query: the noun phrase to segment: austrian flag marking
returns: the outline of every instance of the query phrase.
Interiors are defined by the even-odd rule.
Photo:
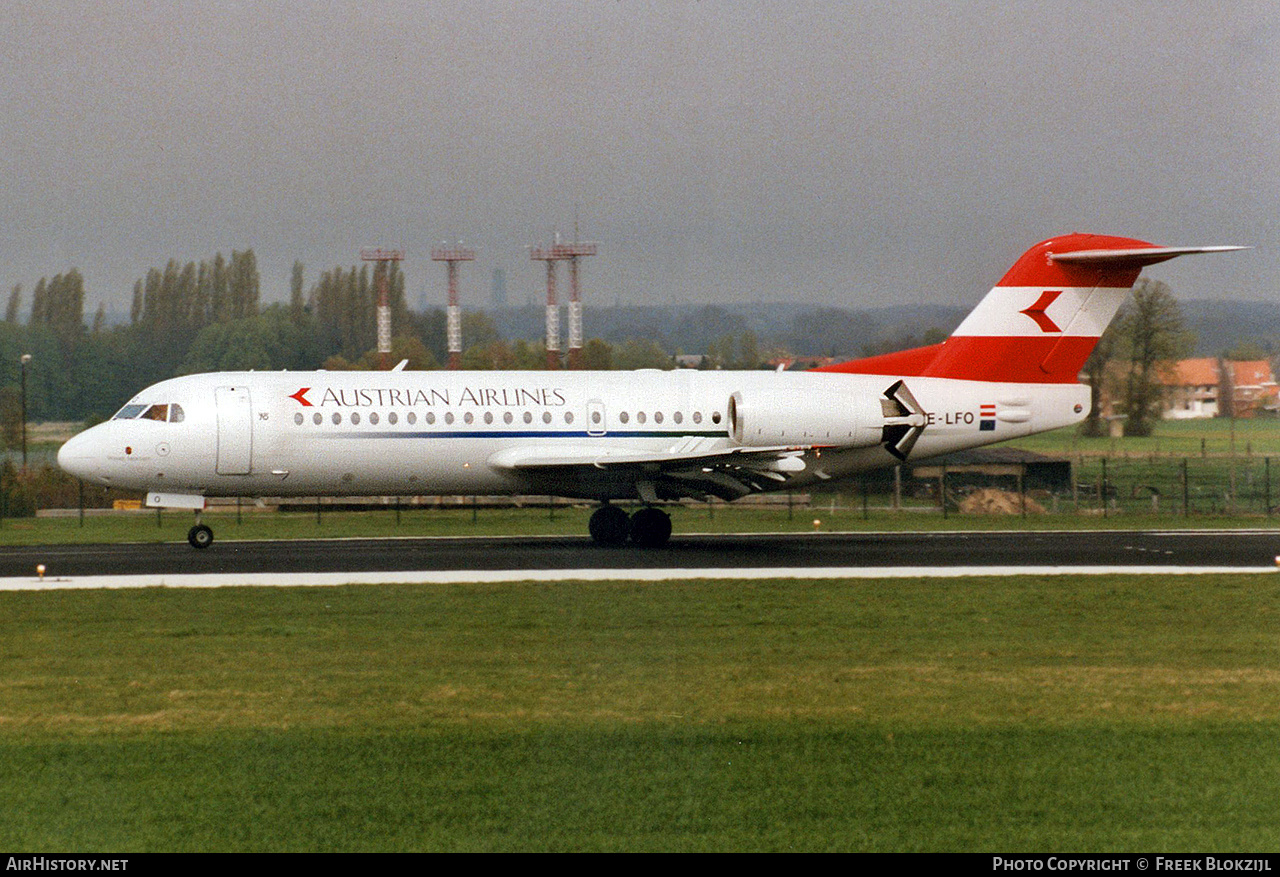
[[[304,407],[313,407],[311,402],[306,399],[305,394],[312,388],[308,387],[304,387],[299,389],[296,393],[292,394],[288,397],[297,401]]]

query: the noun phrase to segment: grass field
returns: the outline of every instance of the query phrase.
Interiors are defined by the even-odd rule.
[[[864,514],[854,493],[820,499],[814,506],[797,506],[790,515],[785,507],[766,509],[736,505],[665,507],[672,515],[674,536],[699,533],[728,533],[1031,529],[1035,530],[1188,528],[1192,529],[1253,528],[1280,525],[1280,515],[1199,513],[1184,518],[1180,511],[1180,494],[1174,493],[1159,515],[1146,513],[1151,501],[1145,496],[1128,500],[1129,510],[1104,516],[1085,500],[1080,514],[1072,514],[1065,502],[1059,515],[948,515],[945,519],[935,506],[898,513],[876,506]],[[234,540],[378,537],[555,536],[585,536],[592,507],[559,507],[551,517],[545,509],[480,508],[475,514],[465,509],[403,511],[398,522],[393,511],[326,512],[318,525],[314,513],[245,513],[238,524],[234,514],[205,514],[204,521],[214,528],[217,543]],[[86,518],[82,527],[77,518],[5,519],[0,525],[0,546],[140,542],[184,542],[192,520],[191,514],[168,511],[158,517],[153,513]],[[1223,499],[1195,494],[1193,509],[1225,509]],[[1280,467],[1277,468],[1276,501],[1280,503]]]
[[[489,586],[109,591],[1,593],[0,845],[13,850],[1128,850],[1267,850],[1280,845],[1280,642],[1275,635],[1280,579],[1244,575],[659,584],[524,584]]]
[[[1126,455],[1143,456],[1152,454],[1170,456],[1229,455],[1280,456],[1280,420],[1260,417],[1249,419],[1210,418],[1206,419],[1160,421],[1156,424],[1152,435],[1147,437],[1091,438],[1081,436],[1077,427],[1069,427],[1014,440],[1009,445],[1051,454]]]

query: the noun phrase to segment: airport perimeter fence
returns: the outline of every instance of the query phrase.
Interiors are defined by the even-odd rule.
[[[1069,482],[1048,484],[1027,473],[986,475],[969,471],[946,471],[925,479],[903,476],[897,490],[883,478],[875,476],[841,485],[839,489],[814,495],[811,500],[813,507],[881,514],[887,510],[915,513],[932,511],[944,516],[982,514],[1194,517],[1218,515],[1261,516],[1280,515],[1280,457],[1238,457],[1097,456],[1073,457]]]
[[[889,515],[958,517],[989,516],[1066,516],[1191,518],[1209,516],[1280,517],[1280,456],[1119,456],[1083,455],[1070,459],[1070,474],[1047,483],[1031,469],[993,473],[945,469],[931,477],[913,477],[905,465],[895,480],[893,469],[835,484],[822,491],[756,495],[737,502],[685,503],[708,514],[748,512],[771,519],[800,520],[810,511],[826,511],[845,520]],[[461,497],[416,499],[405,496],[326,501],[304,498],[280,504],[225,500],[209,510],[237,516],[262,511],[291,511],[314,515],[319,524],[322,512],[389,510],[399,522],[402,511],[465,510],[473,521],[489,508],[508,507],[555,519],[557,508],[594,506],[592,502],[540,497]],[[24,491],[22,485],[6,485],[0,492],[0,524],[9,517],[73,515],[108,514],[125,507],[161,518],[158,511],[145,509],[140,498],[119,499],[123,492],[84,487],[71,477],[56,490]]]

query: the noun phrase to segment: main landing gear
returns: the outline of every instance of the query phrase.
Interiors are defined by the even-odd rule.
[[[629,539],[641,547],[657,547],[666,543],[670,537],[672,528],[670,516],[662,510],[652,506],[645,506],[629,516],[620,507],[604,504],[593,513],[589,522],[589,530],[592,537],[597,543],[604,545],[621,545]]]

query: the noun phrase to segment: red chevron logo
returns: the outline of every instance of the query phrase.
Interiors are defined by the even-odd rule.
[[[313,407],[311,403],[305,398],[305,394],[312,388],[308,387],[305,387],[300,389],[295,393],[290,395],[288,398],[294,399],[300,403],[303,407]]]
[[[1043,333],[1059,333],[1063,330],[1046,314],[1047,308],[1062,294],[1061,290],[1053,291],[1045,290],[1033,305],[1019,312],[1029,317],[1036,322]]]

